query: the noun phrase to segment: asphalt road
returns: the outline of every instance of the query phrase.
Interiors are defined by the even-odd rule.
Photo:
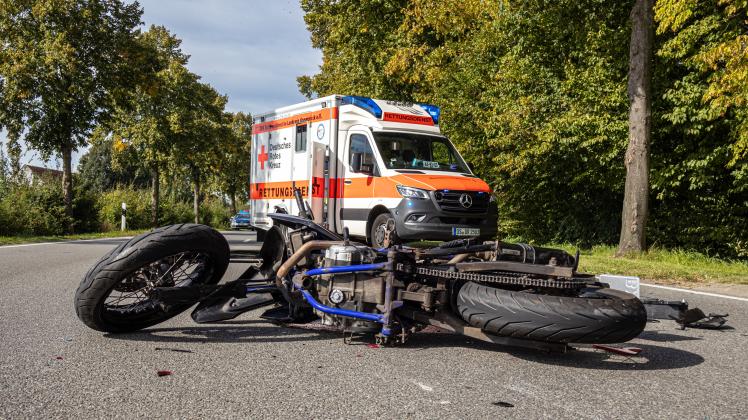
[[[606,418],[748,418],[748,302],[644,288],[642,294],[670,299],[685,299],[706,311],[729,312],[730,331],[678,330],[673,322],[651,323],[634,344],[644,349],[641,360],[634,364],[587,349],[559,355],[489,345],[445,333],[419,333],[403,348],[371,348],[363,344],[345,345],[339,335],[278,327],[258,319],[259,310],[221,324],[197,325],[185,313],[161,325],[133,334],[109,335],[90,330],[77,319],[73,307],[73,293],[86,270],[119,240],[93,241],[0,248],[0,418],[102,418],[106,417],[257,418],[289,416],[295,418]],[[246,234],[227,234],[234,245],[248,247]],[[156,370],[172,370],[171,376],[157,377]],[[242,267],[233,267],[227,275],[238,274]]]

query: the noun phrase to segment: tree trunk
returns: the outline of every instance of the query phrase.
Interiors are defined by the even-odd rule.
[[[8,152],[8,156],[10,168],[10,179],[15,183],[19,183],[22,178],[20,161],[21,155],[21,147],[16,135],[12,133],[8,133],[6,147]]]
[[[231,191],[230,194],[230,199],[232,215],[233,215],[237,214],[236,197],[236,193],[233,191]]]
[[[636,0],[631,13],[632,30],[630,48],[628,84],[628,95],[630,103],[629,122],[629,140],[625,158],[626,175],[620,240],[616,255],[620,256],[630,252],[640,252],[646,249],[646,224],[648,216],[649,181],[648,177],[649,165],[649,145],[651,134],[651,61],[654,37],[653,0]]]
[[[62,179],[63,199],[65,208],[65,212],[68,218],[67,227],[67,233],[73,233],[74,228],[73,207],[73,195],[72,164],[72,147],[66,146],[62,148],[61,152],[63,163],[63,174]]]
[[[159,223],[158,218],[158,212],[160,197],[160,180],[159,171],[157,166],[153,166],[151,169],[151,179],[152,183],[151,196],[151,226],[154,228],[158,227]]]
[[[194,190],[193,194],[194,220],[195,224],[200,223],[199,213],[200,201],[200,179],[198,174],[193,177],[193,182]]]

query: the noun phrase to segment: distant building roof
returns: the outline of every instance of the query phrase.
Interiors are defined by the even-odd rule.
[[[30,165],[24,165],[22,169],[30,181],[34,181],[36,179],[62,178],[64,172],[59,170],[54,169],[41,167]]]
[[[49,168],[41,167],[30,165],[24,165],[23,168],[28,170],[36,175],[43,175],[47,174],[55,176],[62,176],[64,171]]]

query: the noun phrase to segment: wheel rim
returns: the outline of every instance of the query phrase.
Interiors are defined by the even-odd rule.
[[[384,242],[386,226],[386,223],[380,223],[375,229],[374,236],[375,246],[380,247],[384,246]]]
[[[212,265],[208,254],[200,252],[186,251],[159,259],[135,270],[114,285],[104,301],[104,310],[108,312],[119,313],[135,311],[142,311],[147,306],[154,307],[157,303],[151,297],[151,292],[157,287],[185,287],[197,283],[203,283],[212,272]]]
[[[374,233],[374,241],[374,245],[378,247],[390,247],[393,243],[393,238],[395,231],[395,224],[393,219],[389,219],[384,222],[376,226]]]

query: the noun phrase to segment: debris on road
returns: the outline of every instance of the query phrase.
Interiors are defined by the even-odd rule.
[[[615,355],[624,357],[624,361],[634,361],[633,358],[638,356],[643,350],[637,347],[617,347],[597,344],[593,344],[592,347],[597,350],[599,350]]]
[[[175,348],[163,347],[155,347],[155,350],[158,351],[169,351],[183,353],[193,353],[193,351],[191,350]]]
[[[726,318],[728,314],[723,315],[710,313],[707,316],[703,311],[698,308],[694,308],[686,311],[682,318],[678,322],[686,327],[708,329],[718,329],[724,326],[727,321]]]
[[[433,392],[433,387],[423,384],[419,382],[416,382],[416,386],[417,385],[423,390],[429,392]]]
[[[705,314],[700,308],[693,308],[689,309],[688,304],[685,300],[677,301],[672,301],[649,298],[643,298],[642,301],[647,312],[647,317],[649,321],[664,319],[676,321],[683,330],[687,327],[709,329],[719,329],[725,325],[727,314],[722,315],[713,313]]]
[[[503,407],[511,408],[515,406],[514,405],[510,403],[501,401],[499,401],[491,403],[496,406]]]
[[[173,372],[169,370],[158,370],[157,373],[158,376],[160,377],[172,375]]]

